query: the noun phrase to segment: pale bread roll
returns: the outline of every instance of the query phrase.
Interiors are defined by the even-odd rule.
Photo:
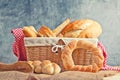
[[[35,73],[42,73],[42,69],[40,64],[39,66],[36,66],[34,70]]]
[[[33,65],[34,67],[39,66],[40,66],[42,62],[39,60],[35,60],[34,62],[33,60]]]
[[[61,69],[59,65],[55,63],[52,63],[52,65],[54,69],[54,73],[52,74],[55,74],[60,73]]]
[[[51,61],[47,60],[44,60],[41,64],[42,69],[42,73],[47,74],[53,74],[54,73],[54,69],[52,65]]]
[[[51,74],[49,75],[54,74],[60,73],[61,69],[59,65],[53,62],[53,63],[49,60],[45,60],[41,63],[42,73],[47,74]]]

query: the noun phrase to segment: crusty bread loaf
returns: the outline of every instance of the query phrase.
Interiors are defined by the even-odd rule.
[[[27,37],[37,37],[37,32],[33,26],[24,26],[22,32],[23,30],[23,32],[26,38]]]
[[[75,31],[70,31],[64,34],[64,37],[77,38],[79,34],[80,34],[82,30],[73,30]]]
[[[38,31],[38,35],[42,37],[55,37],[55,35],[52,31],[51,29],[44,25],[43,26],[42,25]]]
[[[70,21],[70,19],[68,18],[64,21],[58,26],[53,30],[52,30],[48,27],[44,25],[41,26],[38,30],[37,32],[33,26],[24,26],[23,28],[23,32],[25,35],[25,37],[38,37],[36,36],[41,37],[57,37],[57,36],[61,37],[61,35],[59,35],[60,33],[64,28]]]
[[[18,71],[28,73],[32,72],[33,68],[25,61],[20,61],[16,62],[12,64],[0,63],[0,71]]]
[[[63,29],[61,33],[62,33],[64,37],[80,38],[98,38],[98,37],[101,33],[102,32],[102,28],[101,28],[100,24],[93,20],[88,19],[84,19],[82,20],[76,20],[70,23]]]
[[[101,53],[100,49],[95,45],[89,41],[82,40],[76,41],[78,40],[74,40],[72,41],[66,45],[65,46],[62,52],[61,58],[62,60],[63,65],[66,70],[70,70],[83,71],[92,72],[96,72],[100,70],[103,66],[104,58],[102,54]],[[93,56],[93,61],[90,65],[86,66],[79,65],[75,65],[72,57],[72,54],[75,49],[79,49],[77,48],[82,48],[88,50],[90,50],[92,52]]]
[[[56,36],[57,37],[63,37],[63,35],[61,33]]]
[[[61,32],[63,35],[67,32],[74,30],[76,30],[80,28],[78,26],[80,25],[79,20],[76,20],[71,22],[67,25],[66,26]],[[82,22],[81,21],[81,23],[82,23]],[[78,25],[78,23],[79,23],[79,24]]]
[[[23,32],[25,35],[25,37],[37,37],[35,36],[42,37],[64,37],[79,38],[98,38],[101,33],[102,33],[102,29],[100,24],[97,22],[93,20],[89,19],[73,20],[75,21],[70,22],[70,20],[68,17],[66,20],[62,22],[62,23],[53,30],[52,30],[48,27],[44,25],[39,28],[37,32],[33,26],[24,26],[23,28]]]
[[[32,26],[28,26],[29,28],[37,34],[38,34],[38,33],[34,27]]]
[[[70,23],[70,19],[68,18],[64,21],[58,26],[53,30],[53,33],[57,36],[58,36],[60,32],[64,29],[66,25]]]

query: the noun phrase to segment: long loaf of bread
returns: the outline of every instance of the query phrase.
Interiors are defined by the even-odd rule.
[[[32,72],[32,67],[25,61],[17,61],[19,62],[14,62],[16,63],[10,64],[0,63],[0,71],[18,71],[27,73]]]
[[[53,30],[53,33],[57,36],[65,27],[67,25],[70,23],[70,19],[68,18],[64,21],[58,26]]]

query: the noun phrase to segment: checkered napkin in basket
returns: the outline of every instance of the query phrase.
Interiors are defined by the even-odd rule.
[[[11,32],[14,36],[15,40],[13,43],[12,47],[13,51],[13,53],[17,56],[19,61],[26,61],[27,59],[25,50],[24,41],[24,34],[22,30],[22,28],[15,28],[17,29],[12,29]]]
[[[11,32],[14,36],[15,40],[13,43],[12,47],[13,51],[13,53],[17,56],[19,61],[26,61],[27,60],[25,48],[24,43],[24,33],[22,32],[22,28],[15,28],[17,29],[12,29]],[[104,55],[104,61],[102,69],[105,70],[113,70],[120,71],[120,68],[109,66],[106,64],[107,60],[107,53],[105,49],[105,48],[101,42],[98,42],[98,46],[102,51],[103,57]]]

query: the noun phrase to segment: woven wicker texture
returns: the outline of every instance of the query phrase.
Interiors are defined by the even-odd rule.
[[[63,72],[64,70],[64,68],[62,63],[61,58],[62,49],[60,48],[58,48],[58,51],[54,52],[52,50],[53,45],[40,46],[36,45],[38,46],[32,46],[34,45],[30,46],[25,46],[27,56],[27,60],[42,60],[40,61],[45,60],[49,60],[58,64],[59,64],[62,69]],[[92,56],[93,58],[92,52],[89,51],[84,49],[77,49],[73,51],[73,56],[72,54],[73,58],[75,64],[84,65],[89,65],[93,63],[93,61]],[[60,41],[59,39],[57,45],[63,45],[64,46],[66,44],[64,40],[60,39]],[[92,40],[95,41],[96,41],[96,39]]]

